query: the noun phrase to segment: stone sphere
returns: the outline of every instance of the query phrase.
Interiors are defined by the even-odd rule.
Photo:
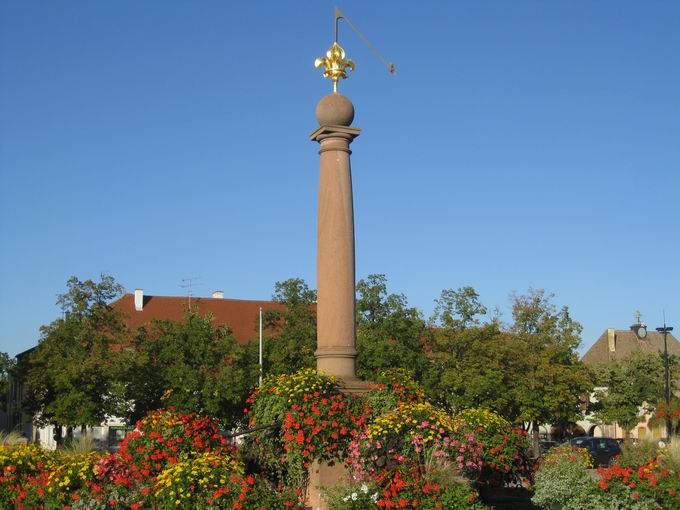
[[[329,125],[346,126],[350,126],[354,117],[354,107],[350,100],[345,96],[335,93],[326,96],[321,99],[317,105],[316,110],[316,116],[320,126]]]

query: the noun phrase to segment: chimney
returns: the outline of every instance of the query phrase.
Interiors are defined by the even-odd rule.
[[[143,309],[143,302],[144,296],[143,289],[135,289],[134,300],[135,306],[135,310],[138,311],[142,311]]]
[[[616,340],[615,329],[613,328],[609,328],[608,327],[607,332],[609,351],[611,352],[615,352],[616,350]]]
[[[212,293],[212,298],[217,299],[224,299],[224,292],[221,290],[217,290]]]

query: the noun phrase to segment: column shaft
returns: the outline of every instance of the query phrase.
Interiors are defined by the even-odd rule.
[[[332,125],[315,139],[320,142],[320,176],[318,210],[317,285],[317,367],[326,373],[345,379],[355,379],[356,344],[355,335],[355,267],[353,202],[349,144],[359,131],[348,127],[334,132]]]

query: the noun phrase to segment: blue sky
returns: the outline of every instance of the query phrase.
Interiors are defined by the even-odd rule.
[[[497,306],[509,316],[508,295],[532,287],[552,292],[584,326],[583,347],[588,347],[606,327],[628,328],[638,308],[649,326],[660,326],[664,309],[669,324],[680,327],[680,65],[680,2],[480,0],[428,2],[366,2],[347,0],[338,5],[398,69],[392,78],[347,26],[341,26],[340,41],[358,68],[340,90],[353,100],[362,134],[353,144],[357,277],[384,272],[392,289],[429,315],[441,289],[473,285],[489,308]],[[199,296],[221,288],[227,297],[255,299],[271,297],[274,282],[299,275],[315,286],[316,199],[319,155],[307,135],[315,129],[314,105],[331,87],[311,64],[332,43],[332,1],[258,2],[123,0],[114,2],[13,0],[0,3],[0,350],[14,354],[37,343],[40,327],[60,315],[55,302],[70,275],[91,279],[106,271],[130,290],[140,286],[148,294],[183,295],[182,278],[200,276]]]

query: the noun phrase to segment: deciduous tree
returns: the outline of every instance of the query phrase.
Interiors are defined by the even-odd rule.
[[[616,422],[625,430],[630,431],[639,423],[641,413],[654,411],[656,403],[664,400],[664,372],[663,355],[655,352],[636,351],[630,357],[623,360],[615,360],[598,367],[596,378],[599,389],[596,393],[598,403],[594,405],[594,416],[598,422],[609,424]],[[675,360],[671,357],[673,373],[677,372]],[[671,377],[673,386],[671,390],[675,390],[677,377]]]
[[[283,310],[269,310],[264,313],[264,321],[267,331],[273,332],[265,338],[264,366],[265,374],[276,374],[291,373],[303,368],[316,367],[316,361],[314,354],[316,347],[316,291],[310,288],[302,278],[292,278],[275,284],[274,293],[272,297],[273,301],[286,305]],[[256,353],[257,345],[252,343],[249,347],[250,360],[257,360]]]
[[[148,327],[140,328],[126,353],[125,394],[129,403],[126,416],[132,423],[152,410],[164,407],[173,407],[182,412],[193,412],[217,418],[229,425],[236,425],[242,417],[242,412],[248,392],[256,384],[257,378],[256,366],[249,364],[244,355],[244,350],[226,327],[215,327],[211,316],[202,316],[195,312],[188,312],[182,322],[157,321]]]
[[[29,356],[24,367],[19,371],[24,375],[28,390],[27,397],[24,402],[25,410],[33,415],[39,424],[61,426],[73,427],[98,425],[104,421],[107,415],[115,414],[120,408],[121,387],[114,374],[118,366],[117,348],[126,343],[125,329],[117,311],[109,306],[110,301],[123,293],[123,288],[110,276],[102,275],[99,282],[89,280],[81,281],[74,276],[67,281],[68,291],[60,296],[57,302],[62,306],[63,317],[41,328],[41,337],[39,345]]]
[[[373,274],[359,281],[356,286],[357,292],[356,310],[357,316],[357,345],[359,353],[357,361],[357,374],[370,380],[372,374],[376,369],[399,367],[406,368],[419,379],[427,366],[427,359],[423,350],[423,338],[426,331],[425,323],[420,312],[416,308],[408,306],[406,297],[402,294],[388,294],[386,275]]]

